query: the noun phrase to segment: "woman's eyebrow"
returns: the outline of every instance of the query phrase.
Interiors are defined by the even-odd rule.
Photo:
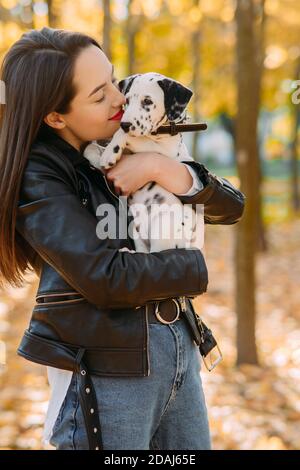
[[[105,83],[96,87],[88,96],[88,98],[94,94],[99,90],[105,86],[106,85],[106,81]],[[114,72],[114,65],[112,65],[112,71],[111,75],[113,76]]]

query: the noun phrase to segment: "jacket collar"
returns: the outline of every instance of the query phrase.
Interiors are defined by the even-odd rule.
[[[46,125],[42,129],[37,139],[42,141],[42,142],[51,144],[58,148],[68,159],[71,163],[75,166],[82,164],[89,164],[89,162],[83,155],[84,147],[80,152],[72,145],[64,139],[57,134],[51,127]]]

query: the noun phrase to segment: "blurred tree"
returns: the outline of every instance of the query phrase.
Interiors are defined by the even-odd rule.
[[[111,45],[111,25],[112,21],[111,14],[111,1],[109,0],[103,0],[103,34],[102,45],[106,55],[110,61],[112,60]]]
[[[48,10],[48,21],[49,27],[53,28],[57,28],[58,16],[57,11],[54,4],[58,2],[54,0],[47,0]]]
[[[293,103],[292,99],[290,99],[290,106],[292,109],[293,121],[294,123],[292,131],[291,144],[291,155],[290,159],[291,167],[291,176],[292,198],[292,206],[295,211],[299,213],[300,207],[300,192],[298,172],[298,149],[299,141],[300,117],[300,103]],[[295,76],[296,81],[300,80],[300,55],[296,65]]]
[[[0,21],[4,23],[12,20],[12,17],[9,9],[5,8],[0,2]]]
[[[237,324],[237,364],[246,363],[258,364],[258,360],[255,339],[255,321],[256,311],[255,292],[256,288],[255,279],[256,244],[258,199],[257,198],[257,117],[258,112],[257,103],[257,87],[256,83],[257,77],[255,38],[254,24],[255,20],[254,0],[242,0],[237,2],[235,15],[237,28],[237,78],[238,94],[236,126],[236,140],[237,162],[241,185],[241,191],[247,196],[244,214],[236,229],[235,261],[236,265],[236,310],[238,319]]]
[[[21,5],[20,16],[21,20],[24,24],[25,27],[29,29],[33,29],[34,27],[34,14],[33,7],[34,2],[32,1],[23,1],[18,3]]]
[[[200,69],[200,56],[201,34],[201,21],[202,17],[201,8],[201,0],[193,0],[193,6],[190,13],[192,33],[191,40],[192,64],[192,87],[194,94],[193,98],[194,108],[194,122],[200,122],[200,112],[199,114],[201,96],[200,95],[201,86]],[[195,160],[199,160],[197,153],[199,133],[194,131],[193,135],[192,146],[192,155]]]
[[[256,107],[256,115],[258,116],[261,103],[261,86],[264,67],[265,51],[265,24],[266,20],[265,7],[265,0],[254,0],[253,7],[254,14],[253,23],[253,40],[254,58],[253,63],[255,78],[253,85],[253,95],[254,101],[253,103]],[[262,171],[262,162],[260,152],[261,146],[259,142],[259,136],[257,136],[257,149],[253,157],[257,175],[255,179],[257,192],[255,194],[256,198],[257,216],[256,249],[259,251],[267,251],[267,242],[263,218],[262,194],[261,192],[263,176]],[[219,116],[220,121],[226,131],[232,136],[236,148],[236,119],[230,116],[226,110],[222,110]]]
[[[265,25],[266,21],[265,4],[265,0],[254,0],[254,21],[253,25],[254,31],[254,64],[256,77],[253,84],[254,90],[254,104],[256,107],[255,113],[258,119],[261,102],[261,86],[264,67],[265,51]],[[257,213],[256,250],[259,251],[267,251],[267,244],[266,233],[263,218],[262,195],[262,185],[263,179],[259,140],[259,136],[257,136],[255,158],[257,180],[256,191],[256,201]]]
[[[136,0],[128,0],[127,9],[127,18],[125,24],[125,31],[124,35],[126,39],[127,47],[127,67],[126,65],[127,73],[125,74],[130,75],[136,73],[137,68],[136,64],[137,46],[137,36],[139,31],[143,29],[143,24],[145,20],[145,17],[142,11],[141,4]]]
[[[131,76],[134,72],[135,54],[135,42],[137,29],[137,25],[134,20],[134,18],[132,14],[132,10],[133,0],[128,0],[127,14],[126,29],[126,37],[128,48],[127,70],[127,74]]]
[[[235,119],[230,116],[226,110],[220,112],[219,117],[220,122],[223,127],[231,136],[234,142],[235,140]]]

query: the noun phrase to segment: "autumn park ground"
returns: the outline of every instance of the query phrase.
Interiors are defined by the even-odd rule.
[[[268,253],[258,254],[256,271],[257,275],[257,342],[260,366],[247,365],[235,366],[236,354],[235,340],[236,330],[236,317],[234,309],[234,274],[233,251],[235,226],[206,226],[205,237],[205,253],[209,274],[208,292],[194,300],[195,307],[212,329],[225,357],[213,372],[207,372],[203,364],[201,374],[206,397],[214,449],[300,449],[300,349],[300,292],[299,288],[300,270],[299,248],[300,232],[300,219],[287,213],[285,196],[288,192],[288,182],[269,180],[264,185],[264,191],[275,197],[266,198],[264,211],[269,247]],[[27,361],[17,355],[16,350],[29,320],[37,284],[36,277],[29,277],[30,284],[21,289],[8,289],[0,294],[0,338],[5,342],[7,350],[6,364],[0,371],[0,449],[41,449],[41,435],[49,394],[45,367]],[[276,195],[281,199],[281,203],[276,202]]]

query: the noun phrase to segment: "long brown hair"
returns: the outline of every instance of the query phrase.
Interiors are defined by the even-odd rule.
[[[1,69],[1,79],[5,84],[6,104],[0,104],[0,287],[4,287],[5,282],[17,287],[21,287],[25,280],[23,275],[28,271],[33,271],[33,267],[31,262],[34,251],[16,230],[16,220],[18,199],[22,177],[31,146],[39,133],[48,125],[42,120],[48,113],[55,111],[63,114],[69,112],[70,104],[76,92],[73,82],[74,63],[82,49],[93,44],[103,50],[96,40],[89,36],[81,33],[45,27],[39,30],[30,30],[22,35],[20,39],[12,45],[4,58]]]

